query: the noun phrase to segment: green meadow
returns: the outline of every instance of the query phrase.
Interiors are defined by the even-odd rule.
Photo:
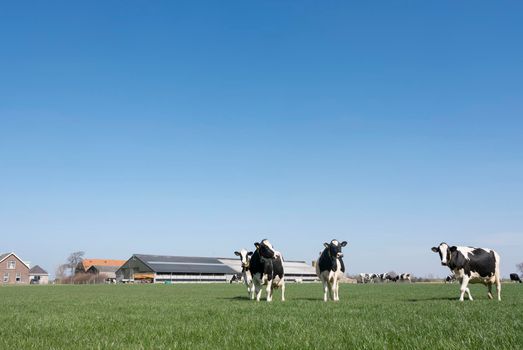
[[[280,292],[276,290],[274,302],[270,303],[247,300],[246,288],[239,284],[175,284],[171,285],[117,285],[29,286],[0,287],[0,349],[273,349],[480,349],[485,348],[508,349],[523,349],[523,285],[503,284],[501,302],[487,299],[485,286],[471,285],[474,301],[457,302],[460,286],[439,284],[390,284],[340,285],[340,302],[323,302],[321,284],[287,284],[286,302],[280,302]]]

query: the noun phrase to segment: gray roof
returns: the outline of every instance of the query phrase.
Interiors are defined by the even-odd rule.
[[[12,253],[2,253],[4,254],[0,254],[0,261],[1,261],[6,257]]]
[[[161,273],[198,273],[221,274],[235,274],[236,271],[216,258],[208,257],[194,257],[172,256],[147,255],[143,254],[134,254],[135,257],[139,259],[152,269],[154,272]]]
[[[38,265],[36,265],[30,269],[29,272],[30,275],[48,275],[48,272],[43,269]]]

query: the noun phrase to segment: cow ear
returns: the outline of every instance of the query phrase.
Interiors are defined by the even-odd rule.
[[[255,241],[254,246],[258,249],[260,247],[260,243],[256,242]]]
[[[237,251],[234,252],[234,253],[236,256],[240,256],[241,254]]]
[[[437,247],[433,247],[430,249],[434,252],[438,252],[438,248]]]
[[[325,248],[328,248],[329,246],[329,244],[325,242],[324,245]]]
[[[250,250],[247,254],[247,256],[249,256],[253,255],[253,252],[251,251]]]
[[[342,247],[345,247],[348,243],[345,241],[344,240],[341,244]]]
[[[453,252],[454,252],[458,249],[457,248],[456,246],[452,246],[451,248],[450,246],[450,251]]]

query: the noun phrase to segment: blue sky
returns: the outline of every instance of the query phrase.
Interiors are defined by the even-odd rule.
[[[233,256],[233,251],[266,237],[289,259],[315,260],[323,242],[335,238],[349,242],[345,252],[349,273],[399,271],[423,276],[448,274],[429,248],[443,241],[457,245],[486,246],[497,250],[502,258],[502,273],[507,276],[523,258],[523,51],[522,3],[512,1],[364,2],[267,1],[261,2],[150,2],[50,2],[3,3],[0,11],[0,252],[12,251],[52,272],[72,251],[85,250],[88,257],[127,258],[134,253],[185,255]]]

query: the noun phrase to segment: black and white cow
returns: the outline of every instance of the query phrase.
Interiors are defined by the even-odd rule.
[[[242,270],[242,274],[243,280],[247,288],[248,294],[251,300],[254,299],[255,287],[254,289],[253,279],[251,273],[249,269],[251,256],[254,254],[250,250],[249,253],[246,249],[242,249],[239,251],[235,251],[234,254],[240,257],[241,264]]]
[[[388,273],[382,273],[377,275],[379,280],[382,282],[386,282],[388,280],[387,275],[388,277]]]
[[[373,273],[360,273],[359,276],[362,284],[363,283],[374,283],[376,279],[377,277],[378,279],[378,275]]]
[[[345,267],[343,261],[342,247],[347,245],[347,241],[340,242],[335,239],[328,243],[324,243],[325,248],[316,263],[316,273],[323,284],[324,294],[324,301],[328,302],[328,295],[334,301],[339,301],[339,296],[338,292],[339,286],[339,280],[342,278],[345,271]]]
[[[510,280],[516,282],[522,283],[522,282],[518,274],[516,273],[511,273],[510,276]]]
[[[482,283],[488,287],[488,297],[492,300],[492,285],[496,283],[497,295],[498,300],[501,300],[500,258],[498,254],[493,250],[484,248],[464,247],[458,246],[450,246],[446,243],[442,243],[437,247],[432,247],[433,252],[439,253],[442,265],[449,267],[461,284],[461,292],[459,300],[463,302],[465,291],[468,295],[469,300],[473,300],[468,287],[468,283]]]
[[[399,280],[402,281],[408,281],[410,283],[412,282],[411,278],[411,274],[409,273],[404,273],[399,275]]]
[[[266,284],[267,298],[268,303],[272,301],[273,288],[281,288],[282,293],[281,300],[285,302],[285,290],[284,271],[282,254],[274,249],[272,245],[267,239],[263,239],[260,243],[254,243],[256,250],[251,256],[249,270],[252,275],[255,291],[257,301],[260,301],[261,293],[261,286]]]
[[[385,277],[386,280],[392,282],[396,282],[398,281],[400,277],[396,273],[392,272],[391,273],[387,273]]]

